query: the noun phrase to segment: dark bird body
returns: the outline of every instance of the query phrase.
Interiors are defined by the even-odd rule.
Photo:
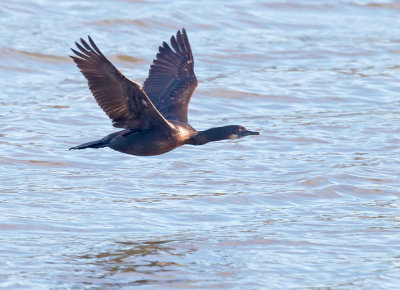
[[[89,44],[81,38],[81,44],[75,43],[79,51],[72,49],[76,56],[70,56],[88,81],[88,85],[98,104],[112,120],[114,126],[123,130],[109,135],[100,140],[86,143],[69,149],[77,149],[109,147],[115,150],[132,155],[147,156],[163,154],[185,144],[202,145],[209,142],[227,139],[235,139],[250,135],[259,135],[259,133],[248,131],[244,127],[235,125],[213,128],[203,131],[197,131],[188,124],[188,106],[192,95],[197,86],[197,80],[193,69],[194,65],[192,53],[185,29],[178,31],[176,37],[172,36],[170,41],[171,46],[164,42],[150,68],[149,75],[142,87],[135,82],[127,78],[113,66],[111,62],[107,60],[89,36]]]

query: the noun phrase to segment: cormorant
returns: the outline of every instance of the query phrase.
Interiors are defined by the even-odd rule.
[[[259,135],[259,133],[247,130],[243,126],[233,125],[214,128],[203,131],[197,131],[188,124],[188,106],[192,95],[198,84],[194,71],[194,65],[192,53],[186,31],[183,29],[177,32],[176,37],[172,36],[169,45],[165,42],[159,48],[156,58],[150,68],[148,77],[145,81],[143,87],[123,75],[100,51],[90,36],[88,38],[89,43],[81,38],[81,44],[74,42],[79,50],[72,49],[75,55],[71,57],[87,80],[90,89],[98,104],[112,121],[114,127],[123,128],[123,130],[109,135],[101,139],[70,148],[75,149],[96,148],[109,147],[120,152],[134,155],[147,156],[163,154],[185,144],[202,145],[209,142],[227,139],[235,139],[250,135]]]

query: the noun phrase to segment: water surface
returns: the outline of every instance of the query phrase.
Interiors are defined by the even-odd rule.
[[[2,1],[0,9],[0,193],[0,287],[12,289],[81,288],[111,288],[139,286],[143,288],[231,288],[242,289],[314,287],[330,288],[396,288],[400,281],[399,207],[400,59],[400,2],[388,1],[216,1],[80,1]],[[69,147],[100,138],[115,130],[90,94],[85,80],[68,56],[75,40],[90,34],[104,53],[128,77],[143,83],[159,45],[183,26],[187,29],[192,46],[199,85],[190,105],[190,123],[199,130],[226,124],[240,124],[261,132],[261,136],[213,143],[198,147],[185,146],[164,155],[144,158],[121,154],[110,149],[67,151]]]

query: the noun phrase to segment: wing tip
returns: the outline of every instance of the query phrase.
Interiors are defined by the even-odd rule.
[[[187,37],[187,33],[185,28],[183,27],[182,26],[181,32],[182,36]]]
[[[81,38],[77,41],[74,42],[76,47],[79,51],[75,51],[77,50],[71,48],[72,51],[78,56],[83,58],[92,57],[102,57],[106,58],[104,56],[95,43],[90,35],[87,35],[87,42],[85,39]]]

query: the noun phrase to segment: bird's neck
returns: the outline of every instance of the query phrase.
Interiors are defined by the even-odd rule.
[[[217,128],[213,128],[203,131],[199,131],[187,141],[187,144],[196,145],[202,145],[210,142],[223,140],[225,139],[229,139],[229,138],[224,130],[224,127],[215,127]]]

